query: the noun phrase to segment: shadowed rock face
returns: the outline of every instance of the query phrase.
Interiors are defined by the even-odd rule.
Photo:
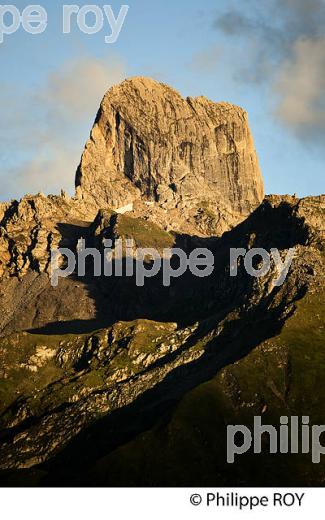
[[[246,424],[241,415],[245,406],[249,418],[267,408],[275,419],[278,415],[307,415],[305,406],[314,401],[319,383],[314,377],[314,363],[320,364],[317,373],[322,381],[325,364],[320,319],[315,321],[317,329],[310,342],[317,342],[309,349],[308,340],[301,343],[305,324],[299,314],[300,332],[296,334],[294,325],[289,327],[288,350],[283,348],[282,329],[295,312],[297,302],[301,300],[309,329],[315,326],[308,321],[312,313],[321,314],[322,284],[316,273],[323,273],[323,242],[322,217],[324,210],[324,197],[312,197],[300,200],[290,197],[270,196],[244,221],[221,238],[173,237],[143,220],[101,211],[95,222],[86,228],[59,225],[58,230],[72,245],[78,233],[83,233],[92,244],[100,247],[102,237],[109,236],[113,239],[132,235],[137,244],[170,244],[172,238],[187,251],[201,244],[214,252],[215,271],[210,278],[196,279],[190,275],[175,281],[170,288],[162,288],[161,280],[150,279],[142,289],[135,286],[134,279],[117,278],[95,279],[89,272],[85,278],[71,277],[55,288],[48,286],[46,271],[38,275],[33,270],[34,262],[19,283],[14,275],[0,283],[0,306],[10,311],[0,319],[0,438],[0,484],[12,474],[20,479],[20,472],[38,465],[39,477],[47,476],[43,483],[82,483],[92,484],[102,476],[86,477],[88,468],[142,431],[152,427],[160,415],[192,389],[219,374],[221,398],[231,399],[231,424]],[[251,278],[240,263],[238,278],[229,276],[229,247],[277,247],[284,258],[290,247],[295,247],[296,254],[285,282],[281,287],[274,286],[275,266],[262,278]],[[223,417],[212,443],[223,439],[228,414],[220,401],[217,416]],[[234,379],[231,367],[225,372],[221,369],[239,361],[239,384]],[[310,357],[309,372],[299,369],[306,353]],[[260,367],[268,374],[266,391],[263,377],[255,383]],[[193,474],[191,484],[206,482],[206,477]],[[254,348],[259,350],[242,365],[240,361]],[[296,337],[300,350],[296,363],[290,361],[296,354]],[[270,366],[282,369],[270,377]],[[37,329],[26,331],[27,320]],[[222,469],[222,479],[228,478],[226,469]],[[122,482],[129,482],[122,469]],[[217,464],[222,463],[222,454],[218,454]],[[185,475],[179,483],[188,482]],[[28,256],[35,259],[32,249]],[[302,472],[296,474],[303,479]]]
[[[183,100],[172,88],[140,77],[112,88],[104,99],[77,174],[77,197],[35,195],[0,205],[0,484],[102,485],[305,485],[324,482],[325,462],[314,472],[310,461],[279,459],[240,459],[235,470],[224,464],[226,424],[251,424],[254,414],[267,414],[265,424],[276,424],[282,415],[311,415],[311,424],[324,424],[325,359],[322,314],[324,258],[324,197],[267,196],[262,204],[263,187],[245,111],[225,103],[215,104],[203,98]],[[52,288],[49,278],[51,250],[61,246],[76,252],[79,239],[102,252],[103,240],[133,239],[137,247],[180,247],[188,253],[201,246],[213,252],[215,268],[212,275],[204,280],[188,273],[164,287],[160,276],[147,279],[144,287],[138,287],[133,276],[95,277],[88,263],[85,276],[71,275]],[[276,266],[260,278],[249,277],[240,259],[237,278],[230,276],[229,248],[253,248],[278,249],[283,260],[293,246],[296,254],[282,287],[275,286]],[[191,411],[181,415],[185,398]],[[134,453],[139,455],[138,463],[132,464]]]
[[[177,229],[181,231],[186,220],[195,220],[197,209],[203,205],[219,219],[219,231],[223,231],[244,218],[262,201],[264,193],[262,179],[246,112],[239,107],[226,103],[214,103],[205,97],[183,98],[172,88],[147,78],[132,78],[109,90],[103,100],[88,142],[84,151],[76,179],[77,197],[115,209],[135,201],[155,202],[162,209],[169,212],[174,210],[172,217]]]

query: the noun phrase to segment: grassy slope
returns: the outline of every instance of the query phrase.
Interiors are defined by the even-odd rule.
[[[246,483],[260,485],[295,485],[322,484],[325,474],[325,463],[311,464],[311,455],[269,455],[267,437],[264,443],[265,451],[260,455],[248,453],[237,458],[237,462],[231,465],[226,463],[226,424],[252,424],[253,416],[263,414],[263,423],[278,426],[280,415],[308,415],[314,424],[325,424],[325,349],[323,322],[323,294],[308,294],[298,303],[296,312],[285,324],[280,335],[265,342],[240,361],[223,369],[214,379],[198,387],[183,398],[168,417],[164,417],[157,426],[99,461],[91,471],[90,478],[101,484],[116,485],[242,485]]]

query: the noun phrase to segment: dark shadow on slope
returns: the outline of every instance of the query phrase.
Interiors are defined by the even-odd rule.
[[[164,413],[168,415],[177,402],[188,392],[200,384],[214,377],[218,371],[227,365],[242,358],[263,341],[280,333],[285,320],[280,318],[288,304],[292,305],[296,299],[301,298],[304,293],[300,292],[293,301],[284,303],[277,309],[266,315],[265,311],[268,302],[263,302],[255,309],[247,313],[245,317],[227,323],[219,336],[214,338],[206,345],[204,354],[200,359],[183,366],[178,367],[168,374],[162,382],[136,399],[132,404],[113,412],[84,430],[57,456],[38,468],[45,471],[49,475],[42,481],[42,485],[84,485],[88,486],[103,485],[103,482],[95,482],[87,479],[87,470],[94,462],[132,439],[140,433],[153,427]],[[188,349],[203,337],[212,324],[202,324],[196,336],[191,338],[185,348]],[[162,365],[173,361],[168,357],[158,362]],[[127,475],[125,475],[125,485],[128,485]]]
[[[225,309],[229,312],[232,308],[243,305],[249,300],[254,280],[245,273],[241,262],[240,272],[236,278],[229,276],[230,248],[244,248],[257,247],[267,249],[276,248],[280,250],[287,249],[298,244],[305,244],[308,238],[308,231],[305,227],[303,220],[293,216],[292,207],[285,202],[275,209],[266,201],[242,223],[219,239],[215,237],[205,238],[186,235],[176,235],[174,247],[182,248],[188,255],[196,248],[207,248],[214,254],[214,273],[208,277],[202,278],[192,275],[189,270],[179,278],[172,278],[170,287],[164,287],[162,271],[152,278],[145,278],[144,287],[137,286],[135,273],[132,277],[120,276],[93,277],[93,260],[88,258],[86,264],[86,276],[79,278],[75,272],[70,278],[73,283],[83,283],[96,305],[96,317],[91,320],[75,319],[50,323],[28,332],[40,334],[53,334],[86,333],[109,326],[118,321],[131,321],[139,318],[167,322],[176,322],[182,327],[204,319]],[[92,235],[91,226],[87,228],[80,226],[60,225],[63,238],[61,247],[69,245],[74,251],[79,237],[85,238],[87,247],[99,247],[100,240]],[[179,260],[176,256],[172,260],[173,268],[177,269]],[[133,273],[137,270],[137,262],[133,260]],[[146,264],[146,268],[150,269],[152,265]]]
[[[144,288],[134,288],[134,279],[115,278],[94,280],[91,276],[85,279],[97,304],[96,320],[88,322],[89,327],[106,326],[118,320],[129,320],[137,318],[156,319],[160,321],[177,321],[180,326],[200,321],[199,331],[184,348],[189,348],[211,331],[215,330],[222,319],[234,309],[241,309],[240,317],[227,323],[219,336],[213,338],[205,349],[205,353],[200,359],[175,369],[161,382],[132,403],[87,427],[58,455],[38,468],[48,473],[48,477],[43,480],[43,485],[94,485],[85,478],[88,467],[98,459],[152,426],[163,413],[168,413],[171,408],[185,393],[214,376],[222,367],[241,358],[263,341],[279,333],[288,314],[283,312],[287,306],[293,303],[285,299],[274,309],[270,310],[269,303],[279,289],[275,287],[271,295],[265,296],[255,307],[250,300],[254,280],[241,268],[236,278],[229,277],[229,247],[256,247],[286,249],[297,244],[305,244],[309,235],[302,221],[292,217],[291,206],[284,204],[275,209],[266,204],[259,208],[242,224],[219,239],[177,236],[177,245],[186,243],[186,250],[191,251],[193,246],[210,247],[217,261],[215,272],[210,278],[198,279],[188,274],[174,281],[170,288],[161,288],[161,279],[150,279]],[[58,334],[58,325],[62,326],[61,333],[65,330],[80,332],[87,324],[74,320],[66,323],[52,324],[32,332],[43,333],[47,330]],[[173,361],[169,355],[157,363],[165,364]],[[303,296],[303,292],[298,292],[297,299]]]

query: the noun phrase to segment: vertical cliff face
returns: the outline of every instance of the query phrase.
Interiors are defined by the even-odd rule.
[[[262,200],[264,195],[263,182],[245,110],[228,103],[214,103],[203,97],[184,99],[172,88],[147,78],[132,78],[109,90],[103,100],[81,160],[76,179],[77,197],[98,205],[118,208],[139,200],[152,203],[168,212],[177,208],[178,212],[175,216],[181,229],[183,220],[194,219],[196,210],[200,207],[209,207],[209,211],[234,223],[252,211]]]

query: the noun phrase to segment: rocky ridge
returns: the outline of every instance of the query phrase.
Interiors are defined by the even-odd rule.
[[[72,485],[117,482],[130,484],[122,460],[132,460],[132,442],[141,456],[144,446],[137,436],[147,429],[145,446],[154,442],[160,453],[169,452],[156,428],[161,417],[166,417],[158,429],[177,435],[171,424],[179,417],[170,410],[193,392],[201,393],[201,384],[213,385],[216,395],[215,411],[221,422],[213,433],[222,444],[222,428],[228,423],[251,421],[252,414],[268,410],[270,421],[289,413],[303,414],[314,398],[325,364],[325,355],[321,347],[322,321],[309,318],[312,312],[320,316],[323,297],[325,197],[268,196],[263,200],[263,184],[245,111],[226,103],[216,104],[202,98],[185,100],[169,87],[144,78],[134,78],[112,88],[104,98],[76,176],[76,196],[26,196],[20,201],[0,204],[0,470],[0,482]],[[133,277],[94,278],[90,268],[82,278],[75,273],[52,288],[49,278],[51,249],[62,245],[75,251],[81,236],[92,247],[101,249],[103,239],[133,238],[138,247],[180,247],[188,253],[198,247],[209,247],[216,261],[213,276],[203,279],[188,274],[173,281],[171,287],[163,287],[159,276],[138,288]],[[275,287],[276,265],[260,279],[249,276],[240,260],[236,279],[229,275],[229,247],[279,249],[282,259],[293,246],[296,254],[283,286]],[[179,485],[245,484],[245,458],[232,482],[217,452],[215,479],[207,482],[199,472],[188,482],[189,472],[172,476]],[[157,472],[151,469],[150,478],[136,474],[135,482],[164,484],[162,471],[165,461],[159,459]],[[303,464],[298,477],[305,483],[304,474],[311,475],[310,466]],[[305,355],[310,357],[306,374],[301,365]],[[313,344],[308,354],[303,329]],[[202,466],[209,465],[209,454],[202,454]],[[256,377],[256,367],[262,370],[263,378]],[[155,461],[157,449],[153,448],[150,461]],[[323,466],[314,481],[321,482]],[[319,420],[316,407],[312,419]],[[181,456],[179,466],[187,467]],[[298,377],[304,384],[294,383]]]
[[[210,246],[218,260],[216,273],[206,284],[195,285],[195,300],[193,304],[192,283],[179,286],[173,286],[166,296],[175,295],[170,304],[172,314],[179,317],[176,322],[138,318],[131,321],[119,321],[94,333],[59,333],[58,328],[53,336],[43,329],[6,334],[0,342],[2,377],[5,382],[2,397],[4,405],[1,421],[4,442],[0,452],[2,469],[31,467],[43,463],[58,453],[80,433],[100,419],[133,406],[148,392],[158,393],[144,407],[154,408],[168,400],[177,398],[201,382],[217,373],[222,366],[241,357],[257,344],[275,335],[294,311],[296,302],[307,293],[321,295],[322,281],[316,274],[323,271],[322,232],[316,230],[325,206],[325,197],[298,200],[291,197],[272,197],[268,199],[243,223]],[[296,246],[296,257],[285,282],[280,288],[273,286],[275,267],[262,278],[251,280],[241,264],[238,279],[229,278],[228,253],[230,244],[237,247],[259,247],[267,241],[279,248],[283,257],[290,247]],[[187,325],[179,307],[186,307]],[[64,305],[64,295],[60,292],[59,304]],[[259,332],[252,328],[252,324],[259,322]],[[98,293],[105,281],[101,279],[98,283]],[[93,291],[94,300],[100,300],[99,294]],[[162,306],[157,312],[163,315]]]

